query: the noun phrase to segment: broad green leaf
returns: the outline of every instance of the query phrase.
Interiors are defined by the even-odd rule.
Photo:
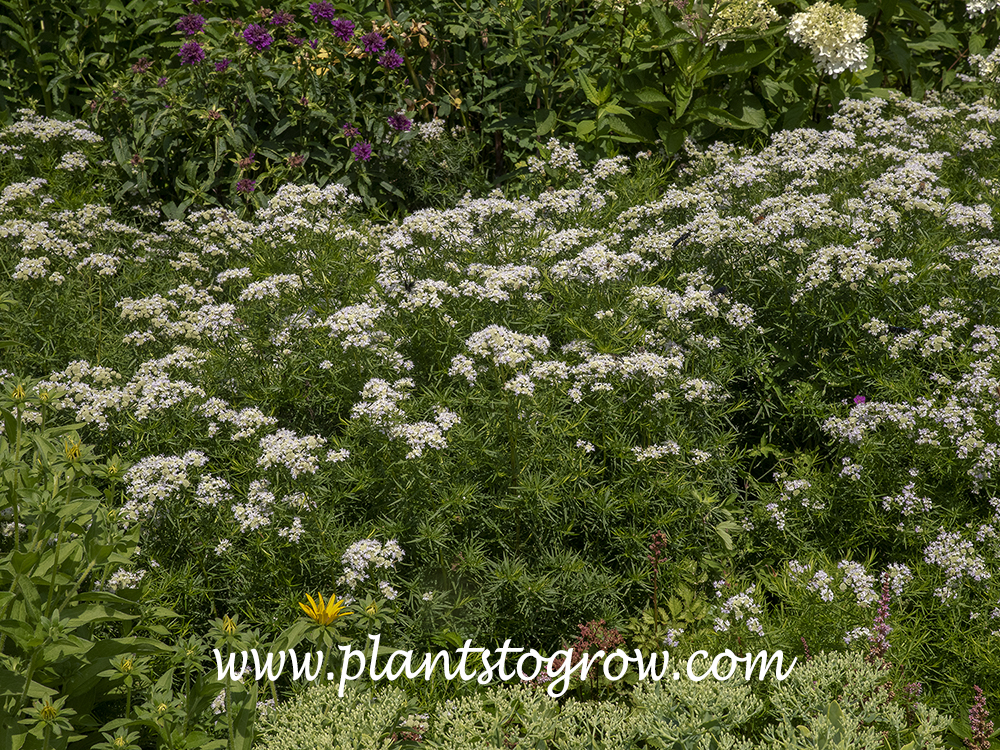
[[[712,123],[722,127],[736,129],[749,129],[755,126],[751,123],[747,122],[726,111],[716,107],[703,107],[690,112],[689,116],[694,119],[701,119]]]
[[[745,52],[729,54],[717,58],[710,66],[710,75],[729,75],[739,72],[747,72],[771,59],[778,52],[778,48],[771,48],[753,52]]]
[[[584,71],[580,71],[578,75],[578,79],[583,90],[588,99],[593,105],[598,106],[602,104],[604,100],[600,96],[595,83]]]
[[[604,105],[599,108],[599,117],[606,115],[619,115],[630,116],[630,112],[613,102]]]
[[[536,111],[535,115],[536,127],[536,135],[541,136],[548,134],[555,126],[557,122],[556,114],[555,110],[549,110],[543,109]]]
[[[741,120],[752,124],[752,127],[759,130],[765,130],[767,127],[767,118],[762,104],[754,95],[749,92],[742,92],[730,105],[729,110],[732,114]]]

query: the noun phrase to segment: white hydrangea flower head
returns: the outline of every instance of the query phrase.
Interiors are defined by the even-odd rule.
[[[974,17],[978,15],[982,15],[989,11],[1000,8],[1000,0],[968,0],[967,5],[967,12],[970,17]]]
[[[792,16],[787,32],[792,41],[809,49],[820,72],[836,76],[845,71],[859,71],[865,69],[867,57],[866,47],[861,41],[866,32],[866,20],[855,12],[824,2],[817,2],[809,10]]]

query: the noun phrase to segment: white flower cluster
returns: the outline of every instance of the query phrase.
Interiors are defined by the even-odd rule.
[[[302,288],[302,280],[298,275],[290,274],[276,274],[259,281],[252,282],[243,290],[239,296],[240,301],[275,299],[281,296],[283,290],[288,291],[294,291]]]
[[[780,17],[767,0],[734,0],[726,3],[716,2],[713,11],[714,20],[708,40],[717,40],[721,37],[742,30],[751,30],[762,31]],[[718,41],[720,51],[725,49],[728,44],[724,41]]]
[[[549,153],[548,159],[543,160],[533,156],[528,158],[529,172],[536,173],[544,172],[545,165],[554,169],[563,168],[570,172],[577,174],[583,171],[574,143],[564,146],[558,139],[552,138],[546,143],[545,148]]]
[[[137,462],[124,475],[126,494],[128,499],[121,509],[119,517],[125,527],[145,519],[154,513],[157,503],[174,497],[182,490],[189,488],[191,484],[188,474],[190,468],[200,468],[207,464],[208,460],[204,453],[197,451],[189,451],[182,456],[170,456],[162,455],[150,456]]]
[[[408,445],[407,459],[420,458],[425,448],[443,449],[448,445],[444,434],[461,420],[457,414],[447,409],[438,406],[434,422],[425,421],[410,423],[404,422],[405,414],[397,403],[409,397],[407,391],[414,386],[412,379],[406,378],[391,384],[381,379],[370,379],[363,388],[361,395],[364,400],[353,406],[351,414],[353,419],[367,418],[391,438],[404,440]]]
[[[628,279],[634,269],[649,270],[655,265],[651,262],[645,261],[637,252],[616,253],[602,242],[582,249],[574,258],[559,262],[551,267],[550,276],[553,281],[576,281],[591,285]]]
[[[471,353],[480,357],[491,359],[496,366],[514,366],[534,359],[534,353],[544,354],[548,352],[550,343],[547,337],[521,334],[499,325],[494,324],[468,337],[465,342],[467,348]]]
[[[274,433],[260,438],[261,453],[256,464],[264,470],[276,465],[282,465],[289,470],[293,479],[304,473],[315,474],[319,467],[319,458],[313,453],[327,443],[325,439],[315,435],[299,436],[291,430],[281,429]]]
[[[899,495],[887,497],[883,499],[883,506],[887,511],[896,508],[906,517],[922,512],[928,512],[932,510],[933,504],[929,498],[925,497],[919,497],[914,490],[915,486],[915,482],[911,482],[903,488],[903,491]]]
[[[963,577],[967,576],[977,582],[992,578],[983,559],[975,554],[972,543],[963,539],[959,533],[951,533],[941,530],[937,539],[926,548],[924,558],[927,563],[941,567],[948,577],[945,585],[935,590],[935,595],[944,603],[956,598]]]
[[[810,498],[805,492],[813,486],[808,480],[800,479],[787,479],[787,472],[777,472],[772,475],[780,489],[780,501],[787,504],[797,499],[804,508],[816,510],[823,510],[826,504],[821,501]]]
[[[859,71],[866,67],[867,49],[861,41],[866,31],[866,20],[853,11],[821,1],[814,4],[805,12],[793,14],[787,32],[792,41],[808,48],[821,73],[837,76],[846,70]]]
[[[115,592],[120,588],[127,588],[132,589],[137,588],[144,578],[147,571],[143,569],[134,571],[129,571],[123,568],[119,568],[115,573],[111,575],[103,585],[103,589],[111,592]]]
[[[76,265],[77,270],[81,271],[92,267],[99,276],[114,276],[117,272],[122,259],[118,256],[105,253],[93,253],[85,258]]]
[[[715,624],[713,629],[717,632],[728,632],[732,624],[733,620],[744,623],[748,630],[760,636],[765,634],[757,616],[761,613],[761,606],[754,601],[755,585],[752,585],[742,593],[729,597],[720,607],[720,612],[722,616],[715,619]]]
[[[27,257],[21,258],[10,277],[16,281],[44,278],[48,273],[48,267],[50,263],[50,258],[43,256],[33,258]]]
[[[1000,0],[969,0],[966,4],[968,15],[973,18],[979,15],[982,15],[990,11],[1000,8]]]
[[[251,437],[263,428],[277,425],[277,418],[266,416],[258,407],[248,407],[238,411],[230,407],[228,403],[222,399],[214,397],[207,400],[195,410],[209,418],[208,436],[216,436],[222,424],[227,424],[235,429],[230,439],[236,441]]]
[[[62,155],[59,164],[55,165],[55,169],[70,171],[85,170],[89,165],[89,160],[83,153],[77,152],[67,152]]]
[[[344,352],[352,347],[363,348],[369,348],[386,342],[389,337],[384,332],[378,331],[376,327],[378,319],[385,311],[385,306],[374,306],[367,304],[361,304],[343,308],[316,325],[315,327],[328,329],[331,337],[339,340]]]
[[[231,488],[228,482],[224,479],[220,477],[216,477],[211,474],[206,472],[201,478],[198,484],[195,496],[196,502],[200,505],[210,507],[214,507],[220,503],[228,501],[231,496],[229,491]]]
[[[239,525],[241,533],[258,530],[271,524],[271,508],[275,499],[274,495],[268,490],[269,484],[266,480],[254,480],[250,485],[246,503],[232,505],[232,510],[235,522]]]
[[[679,445],[673,441],[669,441],[663,444],[650,446],[646,448],[636,446],[631,449],[636,456],[636,460],[640,462],[657,459],[667,455],[679,455],[681,450]]]
[[[863,607],[867,607],[880,599],[879,593],[875,590],[875,577],[867,573],[863,565],[854,561],[842,560],[838,565],[838,569],[842,571],[843,578],[839,587],[842,592],[850,588],[854,591],[858,604]]]
[[[395,539],[382,543],[375,539],[363,539],[353,544],[346,550],[341,559],[345,574],[336,580],[338,585],[346,585],[353,590],[360,584],[368,580],[373,572],[383,570],[395,570],[396,563],[400,561],[405,556],[403,550]],[[381,589],[382,583],[389,584],[383,581],[379,585]]]
[[[808,590],[818,593],[823,601],[828,603],[834,601],[834,595],[830,584],[834,581],[829,574],[824,570],[817,570],[806,586]]]

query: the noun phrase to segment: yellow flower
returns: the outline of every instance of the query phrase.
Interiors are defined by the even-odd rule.
[[[324,602],[323,594],[318,594],[319,603],[318,606],[311,596],[307,594],[307,598],[309,602],[310,606],[300,602],[299,605],[307,615],[321,625],[329,625],[333,623],[338,619],[352,613],[346,609],[346,600],[337,600],[335,595],[331,596],[329,602]]]

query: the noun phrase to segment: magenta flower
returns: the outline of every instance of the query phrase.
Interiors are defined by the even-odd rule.
[[[379,64],[389,70],[393,70],[402,66],[404,61],[401,55],[394,50],[389,50],[383,54],[379,60]]]
[[[194,35],[204,30],[205,18],[199,14],[190,14],[181,18],[176,25],[177,29],[189,36]]]
[[[246,178],[244,178],[236,182],[236,192],[242,194],[251,194],[255,189],[256,181]]]
[[[410,130],[413,122],[401,113],[391,115],[388,119],[388,123],[392,129],[398,132],[405,132]]]
[[[348,19],[338,18],[334,18],[331,22],[334,35],[343,42],[348,42],[353,36],[356,27],[354,23]]]
[[[356,161],[369,161],[372,155],[372,144],[366,142],[362,142],[352,146],[351,150],[354,155]]]
[[[192,41],[182,45],[178,54],[181,59],[181,65],[193,65],[202,62],[205,58],[205,53],[201,46],[196,42]]]
[[[308,6],[312,16],[313,23],[317,23],[321,20],[333,20],[336,14],[334,6],[326,0],[322,0],[318,3],[313,3]]]
[[[854,397],[853,401],[855,405],[857,405],[864,404],[866,401],[866,397],[862,395],[858,395]]]
[[[383,51],[386,46],[386,40],[374,30],[363,35],[360,40],[362,45],[367,53],[372,54]]]
[[[264,27],[258,24],[251,24],[243,31],[243,37],[247,44],[252,47],[258,52],[262,51],[270,46],[274,40]]]
[[[355,137],[360,135],[360,131],[351,123],[345,123],[342,129],[345,136],[350,137]]]
[[[228,58],[224,58],[224,59],[220,61],[215,63],[215,72],[224,72],[229,66],[231,62]]]

